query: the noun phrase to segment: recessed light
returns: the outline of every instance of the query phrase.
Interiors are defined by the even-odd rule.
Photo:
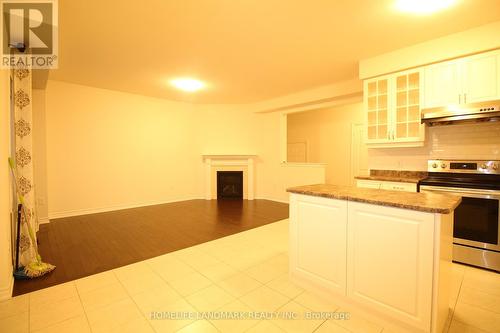
[[[455,4],[458,0],[396,0],[395,7],[398,11],[420,15],[426,15],[434,13],[447,8]]]
[[[199,80],[192,78],[178,78],[170,81],[170,84],[176,88],[183,91],[188,92],[195,92],[205,87],[205,83]]]

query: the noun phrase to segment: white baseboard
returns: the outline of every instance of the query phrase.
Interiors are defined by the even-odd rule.
[[[143,203],[139,203],[122,205],[118,205],[106,207],[95,208],[64,211],[49,213],[49,217],[39,219],[40,223],[49,223],[49,220],[84,215],[106,212],[128,209],[135,208],[157,205],[198,199],[205,200],[204,196],[194,196],[190,197],[186,197],[162,201],[158,201]],[[288,204],[288,200],[284,200],[270,197],[258,197],[257,199],[261,199],[279,202]]]
[[[48,220],[69,217],[92,214],[106,212],[128,209],[142,207],[164,204],[198,199],[204,199],[204,197],[198,196],[189,197],[179,198],[169,200],[140,203],[131,204],[117,205],[97,208],[83,209],[64,211],[49,213]]]
[[[12,296],[13,289],[14,283],[14,278],[12,274],[10,274],[10,278],[9,285],[1,289],[0,290],[0,301],[2,301],[10,299]]]
[[[50,223],[50,221],[48,217],[42,217],[44,218],[39,217],[38,220],[39,224],[46,224]]]

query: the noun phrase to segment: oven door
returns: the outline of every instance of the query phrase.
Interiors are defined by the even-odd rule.
[[[500,238],[499,218],[500,204],[500,191],[492,190],[432,186],[420,185],[420,192],[433,192],[453,194],[462,196],[462,202],[456,209],[454,213],[454,243],[459,244],[496,251],[500,251],[500,246],[499,242]]]

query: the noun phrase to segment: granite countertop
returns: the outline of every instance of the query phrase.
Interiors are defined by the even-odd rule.
[[[447,214],[451,213],[461,202],[461,197],[452,194],[422,193],[408,192],[363,188],[325,184],[310,185],[288,188],[286,192],[336,199],[354,201],[384,206],[388,206],[419,211],[432,213]]]
[[[358,176],[354,178],[359,179],[368,180],[391,181],[396,182],[417,183],[428,176],[428,172],[418,171],[392,170],[370,170],[370,175],[364,176]]]

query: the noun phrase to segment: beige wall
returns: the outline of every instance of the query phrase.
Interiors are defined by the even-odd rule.
[[[308,162],[313,163],[326,163],[326,182],[341,185],[350,185],[352,124],[363,122],[363,103],[355,103],[337,107],[298,113],[289,114],[288,119],[287,138],[288,142],[307,142]]]
[[[150,204],[204,197],[204,178],[202,154],[258,154],[255,165],[255,197],[287,201],[286,187],[324,181],[324,171],[318,168],[288,167],[280,164],[280,113],[257,114],[245,106],[193,105],[49,80],[45,95],[45,115],[43,115],[43,94],[36,92],[34,97],[36,117],[34,134],[41,140],[36,143],[36,176],[40,183],[37,193],[40,209],[45,204],[50,218]],[[46,173],[46,187],[43,179]],[[43,170],[44,160],[47,170]]]
[[[11,235],[11,196],[10,175],[7,160],[10,154],[10,92],[10,76],[8,71],[4,70],[0,70],[0,166],[0,184],[2,184],[0,191],[0,301],[10,297],[12,282]]]
[[[195,166],[199,159],[193,152],[197,150],[195,138],[196,134],[191,125],[193,119],[193,109],[190,105],[141,96],[53,81],[49,81],[46,91],[46,133],[48,214],[52,217],[71,214],[79,214],[89,211],[156,203],[196,196],[197,173]]]

